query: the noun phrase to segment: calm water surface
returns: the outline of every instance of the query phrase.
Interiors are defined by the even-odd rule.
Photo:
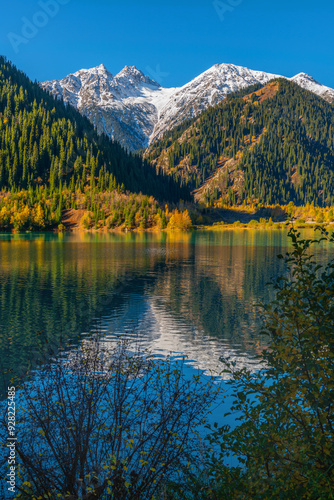
[[[222,367],[219,357],[230,355],[240,364],[254,364],[254,356],[263,349],[264,339],[259,334],[260,321],[257,304],[272,297],[267,282],[282,272],[282,262],[275,256],[286,251],[289,243],[286,230],[226,230],[219,232],[196,232],[181,234],[65,234],[0,235],[0,347],[1,371],[10,370],[11,376],[28,366],[35,353],[55,342],[75,342],[94,331],[103,331],[111,343],[118,335],[136,339],[158,354],[188,355],[188,366],[206,371],[213,370],[217,373]]]

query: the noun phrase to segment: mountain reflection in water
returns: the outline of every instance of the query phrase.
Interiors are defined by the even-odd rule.
[[[220,356],[231,355],[240,365],[253,363],[254,355],[261,353],[266,341],[259,335],[260,322],[257,304],[273,296],[266,283],[283,271],[282,262],[276,258],[277,254],[285,252],[288,244],[287,230],[227,230],[218,232],[195,232],[184,234],[101,234],[77,233],[61,235],[56,234],[0,235],[0,357],[3,370],[8,370],[7,379],[25,369],[38,352],[53,343],[78,342],[85,334],[99,329],[105,332],[109,341],[119,335],[131,337],[137,336],[145,346],[162,355],[171,352],[178,356],[187,355],[189,364],[205,371],[213,370],[217,373],[221,370]]]

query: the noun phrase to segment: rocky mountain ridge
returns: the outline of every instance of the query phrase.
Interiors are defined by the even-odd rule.
[[[219,103],[230,93],[254,84],[265,84],[273,78],[281,78],[282,76],[230,64],[216,64],[183,86],[174,88],[164,88],[135,67],[126,66],[121,72],[114,76],[102,64],[94,68],[80,70],[60,80],[53,80],[40,83],[42,88],[69,103],[90,119],[100,133],[104,133],[118,141],[127,149],[133,152],[146,147],[156,139],[162,136],[165,131],[181,123],[186,119],[196,116],[202,111]],[[330,102],[334,102],[334,90],[321,84],[305,73],[299,73],[290,80]]]

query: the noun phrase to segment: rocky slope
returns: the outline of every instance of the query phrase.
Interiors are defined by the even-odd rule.
[[[92,69],[83,69],[60,80],[47,81],[39,84],[46,90],[68,102],[89,118],[96,127],[99,133],[104,133],[117,140],[130,151],[135,151],[146,147],[167,130],[187,119],[197,115],[203,110],[220,102],[227,94],[257,83],[266,84],[269,80],[281,76],[229,64],[215,65],[182,87],[172,88],[164,88],[133,66],[125,68],[114,77],[102,64]],[[290,79],[304,88],[313,92],[330,102],[334,102],[334,90],[319,83],[305,73],[301,73]]]

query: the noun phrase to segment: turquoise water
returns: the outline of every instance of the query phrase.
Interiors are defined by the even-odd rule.
[[[37,363],[40,353],[49,351],[54,344],[74,343],[95,331],[102,331],[110,343],[119,335],[136,339],[157,354],[187,355],[189,366],[216,373],[222,368],[220,356],[231,356],[240,364],[251,365],[264,346],[264,339],[259,335],[260,319],[257,304],[273,296],[268,282],[283,271],[282,262],[276,256],[288,249],[287,230],[240,230],[196,232],[181,234],[152,233],[132,234],[91,234],[85,233],[0,235],[0,360],[7,379],[22,372]]]

